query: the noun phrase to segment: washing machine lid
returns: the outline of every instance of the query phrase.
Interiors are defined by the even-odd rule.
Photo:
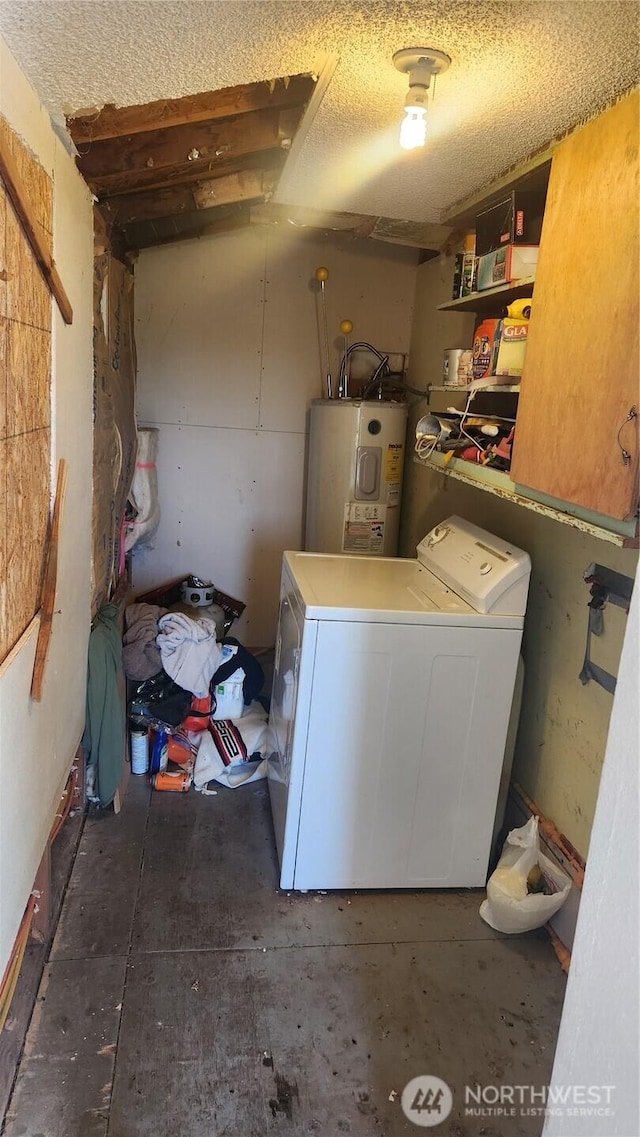
[[[348,622],[427,624],[451,626],[522,628],[522,617],[481,614],[417,560],[286,551],[284,555],[285,568],[298,595],[306,619],[338,620]]]
[[[452,516],[434,527],[418,545],[417,552],[420,563],[479,612],[525,615],[531,567],[529,555],[524,551],[481,528],[457,516]]]

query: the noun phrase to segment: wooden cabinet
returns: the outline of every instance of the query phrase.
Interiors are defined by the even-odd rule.
[[[510,476],[516,484],[615,518],[631,517],[637,505],[638,447],[638,419],[626,417],[639,405],[638,314],[638,126],[639,98],[637,90],[556,147],[553,157],[542,235],[529,336],[517,418],[516,443]]]

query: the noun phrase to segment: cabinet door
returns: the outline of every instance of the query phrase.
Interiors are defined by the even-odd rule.
[[[638,405],[638,94],[637,90],[561,144],[553,155],[519,407],[511,477],[515,482],[621,520],[632,514],[637,501],[638,419],[624,423],[631,408]],[[621,445],[629,452],[630,460],[625,463]]]

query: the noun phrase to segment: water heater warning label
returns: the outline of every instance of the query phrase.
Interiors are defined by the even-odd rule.
[[[380,553],[383,547],[387,505],[347,502],[344,508],[344,523],[342,547],[342,552],[373,553]]]
[[[387,446],[385,465],[385,478],[388,483],[400,483],[402,475],[403,449],[403,443],[394,443]]]

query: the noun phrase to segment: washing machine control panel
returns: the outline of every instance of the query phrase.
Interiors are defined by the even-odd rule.
[[[450,529],[445,525],[440,525],[435,527],[427,536],[425,539],[429,548],[433,548],[445,539],[450,532]]]
[[[520,616],[524,615],[530,571],[530,560],[528,554],[496,536],[458,517],[450,517],[433,528],[418,546],[418,558],[422,564],[479,612],[488,614],[492,612]]]

